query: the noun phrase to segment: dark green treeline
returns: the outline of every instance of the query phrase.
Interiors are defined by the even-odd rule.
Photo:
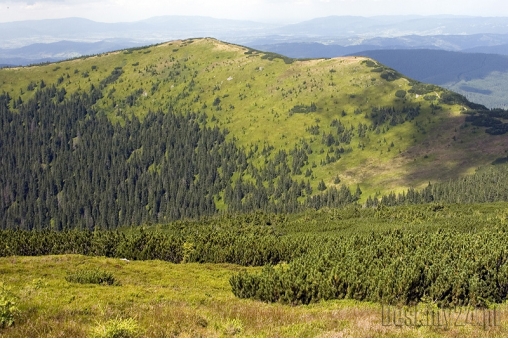
[[[218,130],[200,127],[198,120],[205,117],[194,114],[182,116],[173,114],[149,113],[141,123],[137,118],[125,119],[125,125],[113,124],[104,116],[96,113],[91,107],[102,94],[93,87],[89,93],[74,94],[67,100],[59,101],[54,87],[37,93],[34,99],[20,106],[19,113],[10,112],[3,103],[0,120],[0,149],[1,154],[0,179],[2,190],[0,201],[1,220],[3,227],[28,229],[49,227],[60,229],[69,227],[92,228],[98,225],[107,228],[153,221],[211,214],[216,212],[213,196],[220,191],[236,169],[239,150],[230,142],[225,142],[225,135]],[[222,166],[222,172],[219,176],[218,168]]]
[[[488,167],[483,169],[472,175],[440,183],[431,184],[420,190],[411,189],[399,194],[392,193],[378,197],[368,197],[366,204],[367,207],[374,207],[379,205],[390,206],[420,204],[435,202],[446,203],[484,203],[502,201],[508,201],[508,165],[506,165],[508,158],[498,158],[496,166]]]
[[[260,169],[248,164],[249,155],[230,141],[226,141],[226,132],[205,126],[207,116],[195,113],[149,112],[141,122],[137,117],[119,116],[123,124],[113,123],[105,116],[95,111],[92,106],[102,95],[100,90],[92,86],[90,91],[70,95],[52,86],[46,86],[26,102],[12,100],[7,94],[0,95],[0,220],[1,228],[36,229],[51,228],[57,230],[70,228],[91,229],[97,228],[110,229],[121,226],[199,217],[217,213],[216,201],[221,202],[229,211],[242,212],[257,210],[272,212],[294,212],[306,207],[337,207],[357,200],[346,187],[332,189],[311,198],[312,189],[308,181],[295,182],[292,178],[291,173],[299,171],[304,162],[282,151],[266,161],[266,166]],[[9,106],[16,106],[16,111],[11,110]]]

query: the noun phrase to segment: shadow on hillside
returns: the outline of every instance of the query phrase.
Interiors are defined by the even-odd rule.
[[[440,182],[455,178],[470,173],[478,167],[492,164],[492,162],[504,155],[508,144],[508,134],[495,136],[485,133],[485,128],[477,128],[470,126],[464,129],[465,115],[446,118],[441,124],[433,126],[427,133],[423,139],[400,154],[401,162],[406,171],[402,179],[404,186],[420,185],[430,182]]]

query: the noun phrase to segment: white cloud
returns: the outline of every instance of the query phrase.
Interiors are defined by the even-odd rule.
[[[141,20],[152,16],[165,15],[195,15],[210,16],[219,18],[244,19],[267,21],[295,21],[309,19],[315,17],[334,15],[360,15],[364,16],[385,15],[416,14],[426,15],[445,14],[495,16],[508,16],[508,1],[504,0],[352,0],[222,0],[218,1],[204,0],[101,0],[0,0],[0,22],[34,19],[69,17],[73,16],[84,17],[94,20],[108,22]]]

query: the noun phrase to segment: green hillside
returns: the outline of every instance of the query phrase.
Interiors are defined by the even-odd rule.
[[[171,112],[177,115],[206,114],[206,118],[197,118],[201,127],[217,128],[226,134],[227,143],[233,141],[245,158],[237,163],[227,179],[234,188],[240,177],[244,183],[263,185],[270,190],[270,181],[287,172],[295,183],[310,184],[310,189],[297,200],[346,185],[354,192],[358,185],[363,193],[359,201],[365,201],[369,195],[398,192],[411,187],[421,188],[431,182],[442,181],[473,172],[478,167],[505,156],[508,134],[495,135],[484,133],[485,128],[466,122],[465,112],[478,107],[459,96],[436,86],[418,83],[370,59],[359,57],[310,60],[295,60],[234,45],[208,38],[178,41],[45,65],[0,70],[0,90],[6,110],[21,112],[30,105],[38,110],[44,100],[35,95],[44,91],[52,99],[44,105],[50,113],[51,100],[58,106],[76,99],[72,93],[93,93],[82,119],[89,117],[91,108],[98,117],[106,115],[111,126],[124,126],[136,116],[142,122],[149,112]],[[218,185],[207,194],[220,210],[226,207],[227,187]],[[146,171],[159,174],[164,165],[153,158],[147,160]],[[130,162],[134,153],[147,158],[148,152],[142,144],[128,151]],[[278,169],[271,179],[257,173],[269,171],[270,165]],[[80,132],[71,136],[75,147],[81,141]],[[42,168],[51,167],[50,161],[38,160]],[[280,169],[281,157],[290,170]],[[145,123],[153,127],[159,117]],[[210,155],[216,162],[222,152]],[[217,174],[224,177],[224,167]],[[204,176],[195,172],[195,179]],[[171,156],[163,152],[162,158]]]
[[[508,111],[487,109],[443,88],[416,82],[371,59],[357,57],[311,60],[295,60],[209,39],[194,39],[31,67],[0,70],[0,307],[0,336],[124,337],[215,336],[506,336],[506,301],[508,297],[508,121]],[[464,326],[415,322],[385,326],[383,312],[385,305],[396,307],[416,306],[423,312],[462,310],[483,316],[483,323],[465,320]],[[486,322],[485,316],[500,311],[499,323]]]

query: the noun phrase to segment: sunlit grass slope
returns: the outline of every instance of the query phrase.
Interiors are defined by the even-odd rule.
[[[413,89],[419,84],[367,58],[357,57],[311,60],[294,60],[207,38],[170,42],[163,44],[39,66],[0,70],[0,92],[5,91],[15,100],[27,101],[41,85],[64,87],[68,94],[80,90],[89,90],[92,85],[101,89],[103,96],[94,108],[108,115],[112,121],[122,122],[128,115],[144,116],[148,111],[205,112],[208,116],[208,123],[230,131],[229,137],[251,152],[249,161],[258,167],[263,167],[266,157],[274,156],[279,149],[291,150],[307,143],[312,151],[300,175],[294,175],[295,179],[310,179],[314,189],[323,178],[328,187],[346,183],[353,188],[359,183],[365,197],[376,192],[399,191],[410,186],[419,187],[431,181],[439,181],[465,174],[504,155],[508,137],[486,135],[483,130],[467,126],[461,111],[468,108],[457,104],[438,104],[439,99],[447,91],[435,86],[427,87],[424,96]],[[394,124],[386,121],[373,129],[372,109],[382,107],[400,111],[408,107],[419,107],[419,115],[410,121]],[[351,139],[338,145],[328,146],[323,137],[337,130],[336,126],[332,126],[334,120],[340,121],[343,126],[351,131]],[[334,155],[341,147],[340,160],[325,161]],[[362,135],[359,131],[359,125],[369,126]],[[270,146],[275,147],[271,153],[261,152]],[[334,180],[338,175],[341,180],[339,184]],[[306,177],[306,170],[311,170],[312,174]]]

